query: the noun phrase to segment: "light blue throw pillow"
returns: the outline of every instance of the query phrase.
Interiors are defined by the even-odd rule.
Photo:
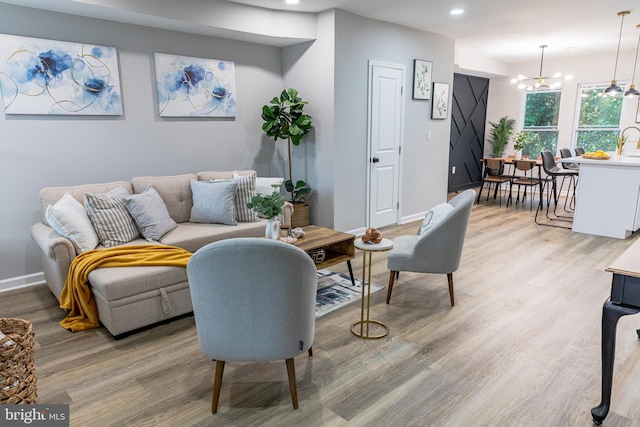
[[[191,178],[190,183],[193,199],[193,205],[190,216],[190,222],[201,223],[217,223],[229,225],[237,225],[234,213],[234,201],[237,185],[236,180],[228,181],[198,181]]]
[[[148,241],[158,241],[164,235],[177,227],[176,222],[171,218],[164,202],[160,195],[152,186],[148,186],[142,193],[130,195],[125,201],[127,207],[143,237]]]

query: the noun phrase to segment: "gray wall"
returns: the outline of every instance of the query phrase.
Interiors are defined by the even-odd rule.
[[[284,164],[280,153],[261,134],[260,108],[282,89],[281,49],[257,44],[190,35],[0,4],[0,33],[113,46],[118,50],[124,109],[124,115],[116,118],[88,117],[0,116],[0,179],[3,202],[0,206],[0,280],[40,272],[41,268],[35,246],[29,235],[30,225],[42,217],[37,193],[43,187],[124,180],[143,175],[168,175],[214,169],[237,169],[254,168],[263,176],[283,176]],[[165,119],[158,116],[156,103],[153,52],[169,53],[235,61],[236,69],[238,115],[235,119]]]
[[[413,59],[426,59],[434,62],[434,81],[452,84],[453,74],[454,42],[451,38],[365,18],[340,10],[331,10],[319,14],[316,41],[282,49],[285,86],[294,86],[309,103],[307,109],[314,119],[314,132],[306,137],[300,147],[294,149],[294,177],[305,179],[313,189],[311,200],[312,222],[345,231],[357,231],[366,226],[366,182],[369,165],[367,158],[367,113],[368,61],[373,60],[401,64],[406,66],[405,113],[401,198],[401,219],[408,220],[419,218],[427,210],[446,199],[450,120],[430,120],[431,102],[411,100],[412,89]],[[427,141],[427,130],[432,130],[432,139]]]
[[[364,227],[366,218],[366,182],[369,166],[367,155],[367,91],[368,60],[373,60],[406,65],[404,138],[401,171],[401,218],[414,219],[435,205],[446,200],[450,120],[430,120],[431,101],[412,101],[413,59],[432,60],[434,67],[433,81],[453,84],[454,39],[378,21],[368,19],[343,11],[336,11],[335,61],[335,137],[333,157],[333,167],[335,180],[334,199],[334,224],[337,229],[350,230]],[[427,141],[427,130],[432,130],[432,139]]]

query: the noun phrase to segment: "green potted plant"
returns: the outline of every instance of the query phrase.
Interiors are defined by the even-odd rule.
[[[514,134],[513,138],[515,154],[515,159],[520,159],[522,156],[522,152],[534,138],[534,135],[529,131],[521,131]]]
[[[303,138],[311,129],[311,117],[303,112],[304,107],[307,103],[300,98],[296,89],[290,88],[282,91],[279,97],[274,97],[268,105],[262,107],[262,117],[264,121],[262,128],[266,135],[276,141],[280,139],[287,140],[289,178],[285,183],[285,188],[291,195],[291,201],[294,205],[294,214],[291,221],[293,227],[309,225],[308,207],[304,196],[312,191],[304,181],[299,180],[294,184],[292,175],[291,152],[291,144],[298,146]]]
[[[250,209],[252,209],[264,217],[268,219],[265,231],[265,237],[271,239],[277,240],[279,237],[279,229],[280,229],[277,218],[283,211],[283,207],[286,199],[280,193],[280,185],[272,185],[274,188],[273,193],[269,195],[264,195],[258,194],[252,197],[251,201],[245,205]]]
[[[492,157],[497,158],[502,157],[507,146],[512,133],[515,122],[515,119],[512,119],[507,116],[503,116],[497,123],[489,122],[491,126],[490,136],[488,141],[492,146]]]

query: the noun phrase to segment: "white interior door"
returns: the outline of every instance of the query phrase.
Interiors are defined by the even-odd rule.
[[[379,227],[399,223],[400,163],[404,107],[403,96],[403,90],[405,78],[405,65],[400,65],[369,61],[369,111],[368,156],[367,160],[369,165],[368,184],[368,227]]]

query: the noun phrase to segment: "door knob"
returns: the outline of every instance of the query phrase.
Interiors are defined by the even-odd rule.
[[[371,161],[374,163],[377,163],[381,160],[377,157],[373,157]]]

